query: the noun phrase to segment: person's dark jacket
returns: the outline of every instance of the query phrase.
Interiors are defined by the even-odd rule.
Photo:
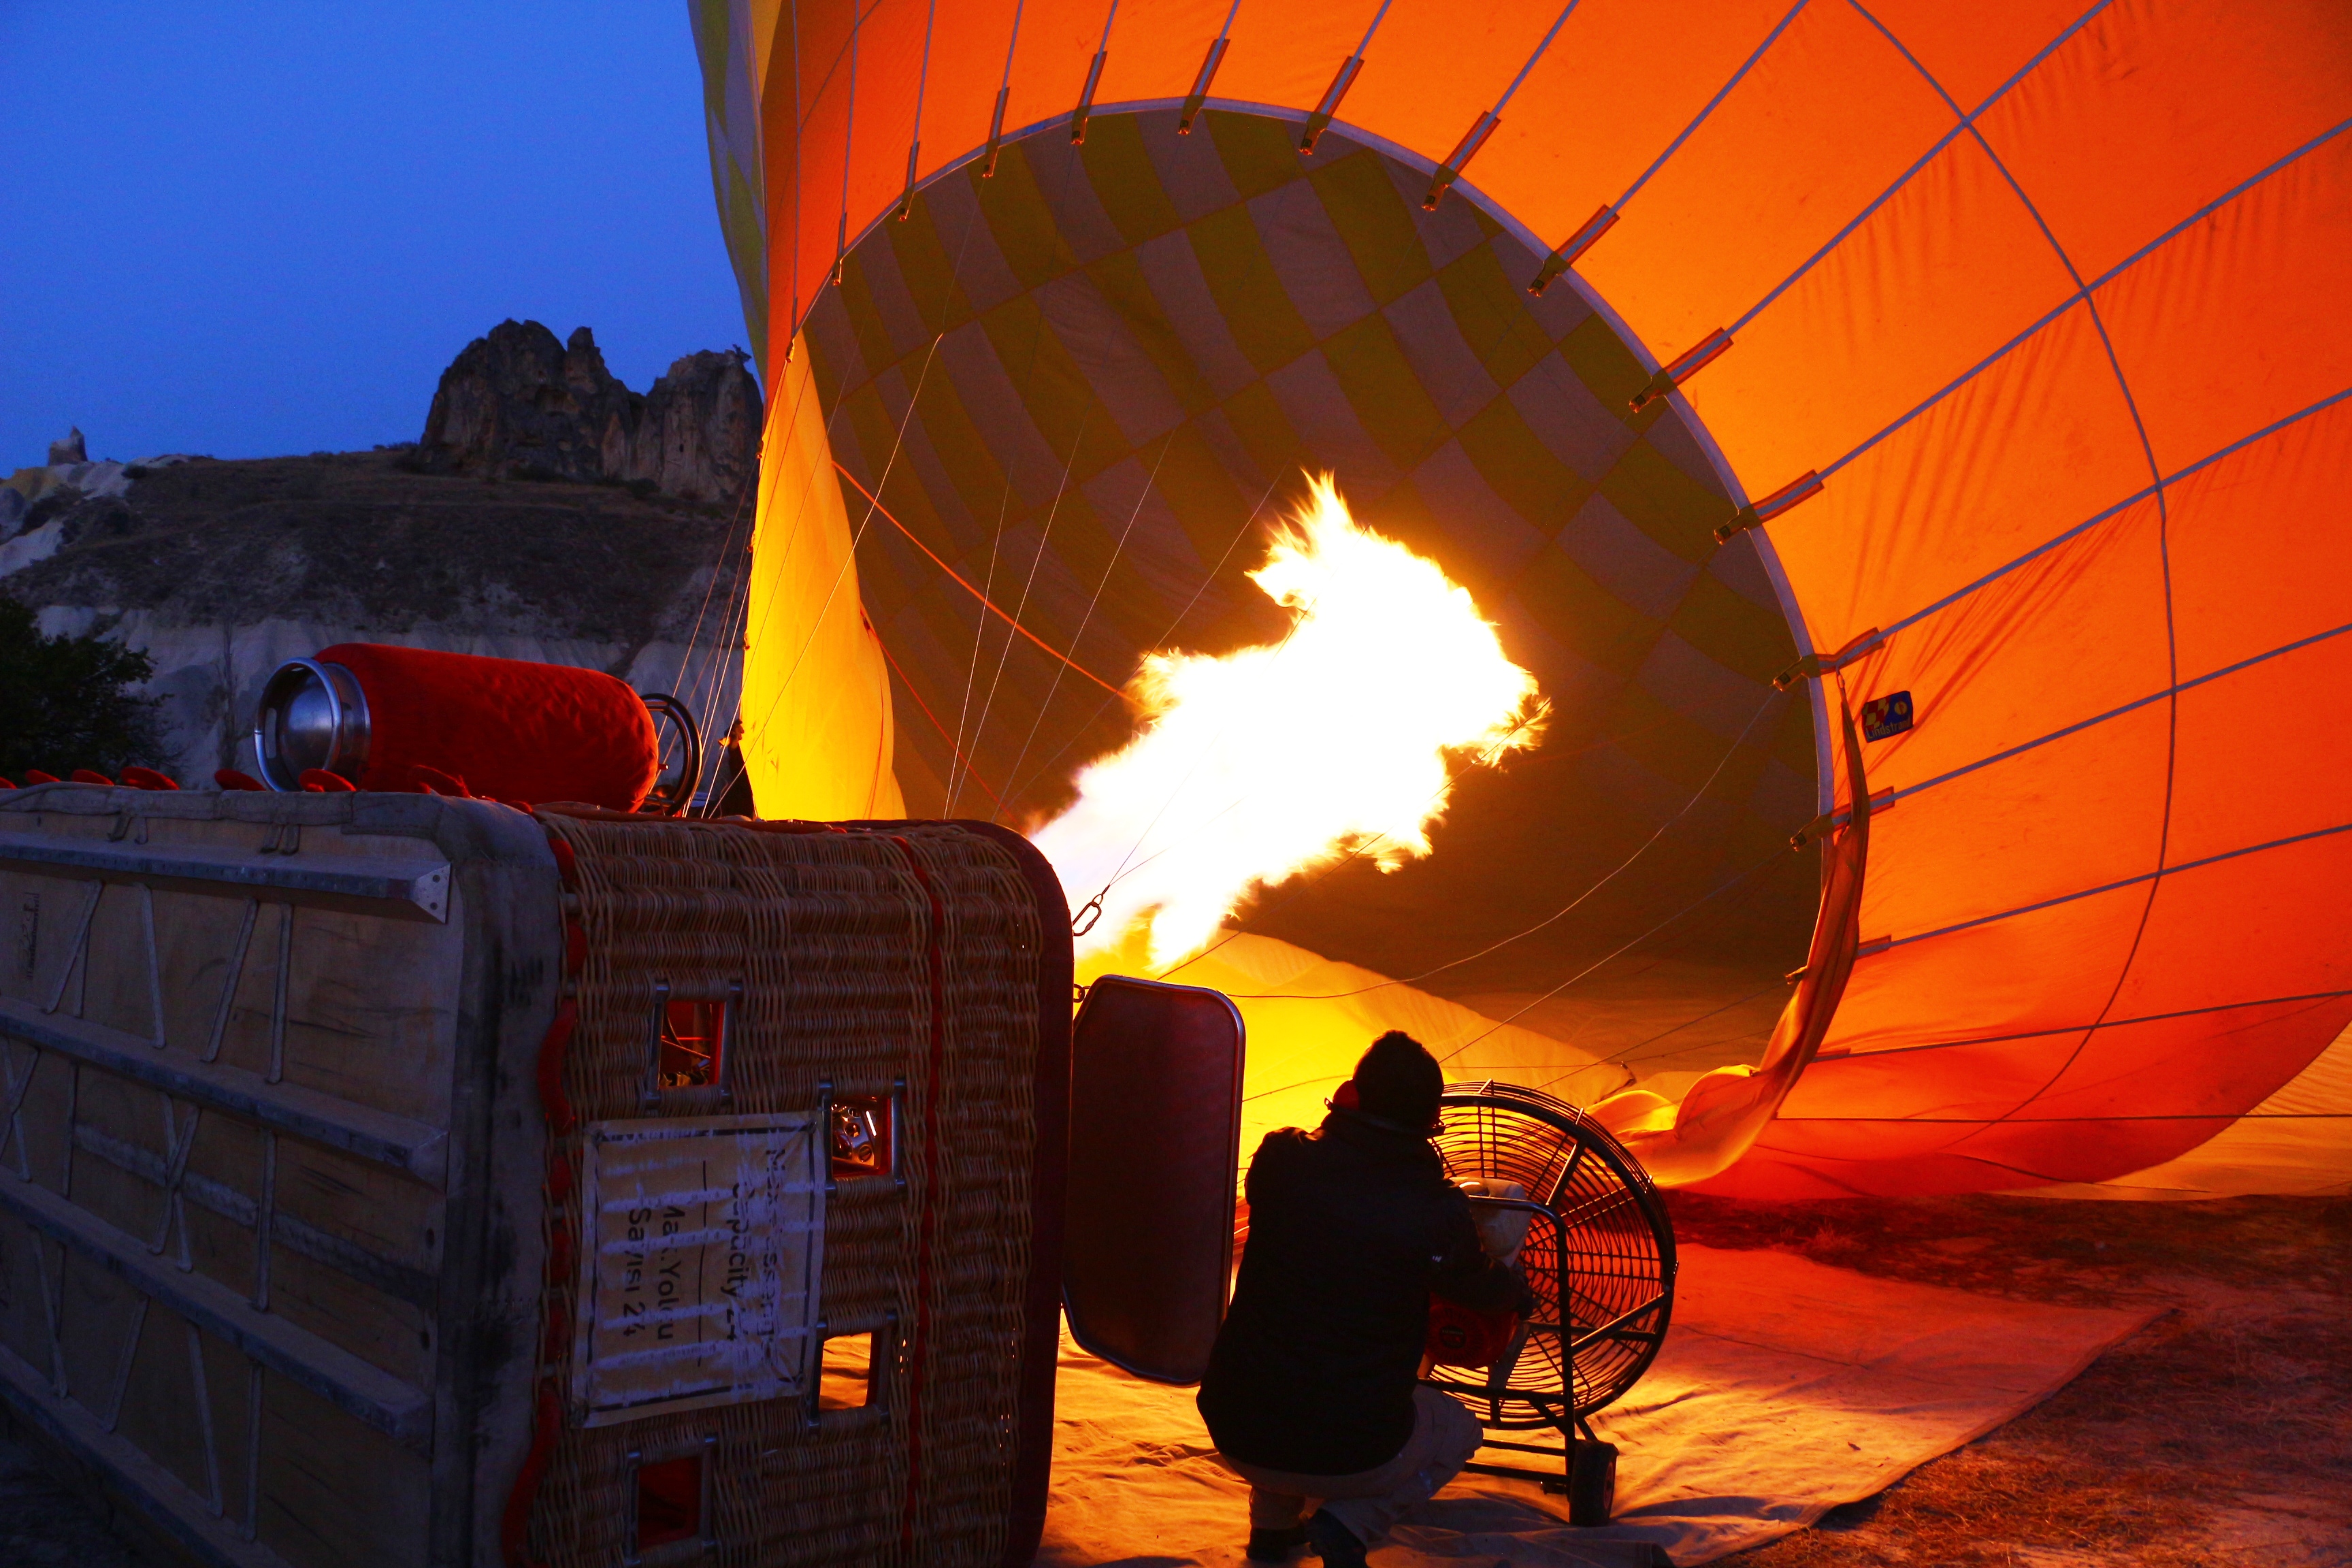
[[[1347,1475],[1374,1468],[1399,1455],[1412,1433],[1413,1389],[1425,1340],[1431,1293],[1481,1310],[1524,1308],[1528,1294],[1520,1276],[1488,1258],[1481,1247],[1467,1204],[1425,1137],[1340,1109],[1313,1132],[1284,1128],[1265,1136],[1245,1182],[1250,1227],[1234,1297],[1197,1399],[1219,1451],[1247,1463],[1308,1475]]]

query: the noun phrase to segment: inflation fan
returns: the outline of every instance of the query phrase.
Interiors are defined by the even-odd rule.
[[[1602,1524],[1610,1514],[1616,1449],[1593,1438],[1585,1418],[1626,1394],[1654,1361],[1668,1327],[1677,1264],[1671,1224],[1658,1193],[1638,1163],[1605,1130],[1571,1105],[1532,1088],[1488,1082],[1449,1085],[1441,1101],[1442,1127],[1434,1142],[1454,1180],[1484,1182],[1489,1194],[1514,1184],[1525,1196],[1473,1196],[1480,1218],[1527,1226],[1519,1258],[1537,1304],[1486,1366],[1432,1365],[1426,1380],[1468,1405],[1491,1432],[1554,1427],[1565,1445],[1565,1474],[1474,1463],[1470,1470],[1539,1480],[1547,1490],[1568,1493],[1573,1523]],[[1562,1448],[1496,1438],[1487,1446],[1552,1456]]]

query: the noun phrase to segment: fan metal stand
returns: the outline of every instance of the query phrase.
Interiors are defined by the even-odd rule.
[[[1559,1323],[1532,1321],[1522,1324],[1502,1356],[1487,1369],[1487,1380],[1471,1395],[1499,1418],[1501,1398],[1507,1397],[1530,1406],[1560,1433],[1559,1447],[1487,1436],[1481,1447],[1562,1458],[1560,1472],[1475,1461],[1464,1465],[1465,1471],[1536,1481],[1545,1492],[1570,1498],[1570,1523],[1583,1528],[1607,1524],[1612,1512],[1617,1447],[1599,1439],[1571,1400],[1527,1390],[1505,1391],[1532,1334],[1559,1332]],[[1519,1200],[1472,1197],[1473,1209],[1518,1209],[1549,1221],[1557,1236],[1560,1216],[1548,1205]],[[1570,1338],[1565,1352],[1570,1361],[1580,1346],[1619,1324],[1614,1322]],[[1433,1377],[1433,1385],[1458,1395],[1471,1391],[1466,1385]],[[1648,1311],[1664,1303],[1654,1297],[1628,1317]]]
[[[1555,1429],[1559,1447],[1488,1436],[1483,1447],[1559,1458],[1559,1470],[1472,1461],[1466,1471],[1535,1481],[1547,1492],[1569,1498],[1570,1524],[1597,1527],[1611,1519],[1617,1448],[1595,1436],[1586,1417],[1624,1394],[1647,1368],[1662,1343],[1671,1310],[1675,1261],[1671,1225],[1646,1173],[1608,1132],[1571,1106],[1538,1091],[1491,1083],[1451,1086],[1441,1103],[1444,1127],[1437,1141],[1452,1175],[1516,1181],[1540,1198],[1470,1197],[1474,1211],[1524,1213],[1528,1224],[1520,1256],[1538,1304],[1498,1358],[1486,1368],[1433,1366],[1424,1381],[1469,1405],[1491,1432]]]

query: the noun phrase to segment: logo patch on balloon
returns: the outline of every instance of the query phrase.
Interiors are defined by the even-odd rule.
[[[1865,702],[1861,710],[1862,728],[1865,741],[1884,740],[1911,730],[1914,722],[1913,695],[1907,689]]]

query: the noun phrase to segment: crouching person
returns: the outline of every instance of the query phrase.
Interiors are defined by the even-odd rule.
[[[1465,1195],[1449,1182],[1430,1137],[1436,1128],[1443,1079],[1437,1062],[1411,1037],[1391,1031],[1372,1044],[1318,1130],[1279,1129],[1263,1141],[1246,1177],[1251,1227],[1233,1299],[1197,1402],[1223,1462],[1251,1484],[1249,1560],[1278,1563],[1310,1542],[1328,1568],[1358,1568],[1375,1539],[1458,1473],[1482,1442],[1479,1423],[1456,1401],[1418,1383],[1432,1292],[1479,1310],[1525,1309],[1529,1300],[1522,1277],[1483,1251]]]

